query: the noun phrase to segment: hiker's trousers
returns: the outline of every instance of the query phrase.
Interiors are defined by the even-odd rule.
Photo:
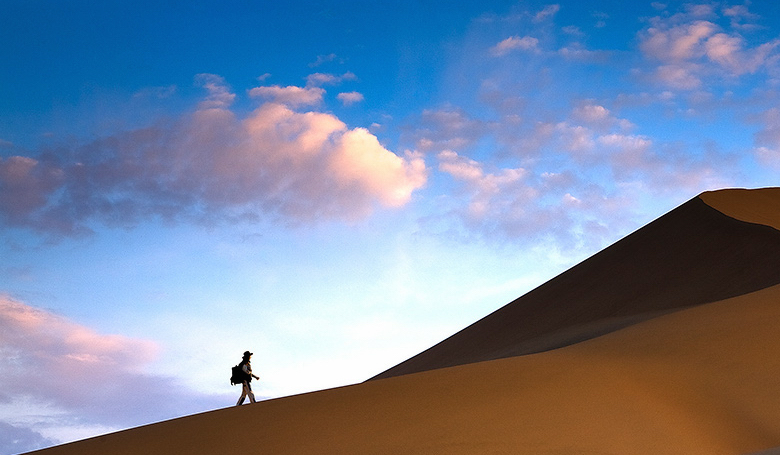
[[[250,382],[244,379],[242,389],[242,393],[237,403],[237,406],[240,406],[244,401],[247,396],[248,396],[251,403],[256,403],[254,395],[252,391]]]

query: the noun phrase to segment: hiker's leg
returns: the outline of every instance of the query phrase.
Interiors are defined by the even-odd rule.
[[[247,395],[247,383],[245,380],[243,383],[242,389],[242,393],[237,403],[237,406],[240,406],[244,401]]]
[[[255,397],[251,388],[251,384],[249,382],[245,382],[247,389],[247,394],[249,398],[251,403],[255,403]]]

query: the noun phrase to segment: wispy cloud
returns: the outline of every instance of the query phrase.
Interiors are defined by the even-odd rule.
[[[521,50],[524,51],[538,51],[539,40],[536,38],[528,36],[518,37],[520,36],[512,36],[503,40],[490,49],[491,54],[498,57],[506,55],[513,51]]]
[[[332,54],[318,55],[315,61],[309,64],[309,67],[314,68],[330,62],[336,61],[340,60],[339,59],[336,53],[330,53]]]
[[[556,4],[552,4],[546,6],[540,11],[534,15],[533,22],[540,22],[551,18],[557,14],[560,10],[560,5]]]
[[[429,152],[433,151],[438,152],[445,150],[463,151],[476,143],[487,133],[488,125],[484,122],[470,116],[463,109],[450,106],[437,109],[427,109],[423,110],[409,139],[414,141],[415,147],[419,151]]]

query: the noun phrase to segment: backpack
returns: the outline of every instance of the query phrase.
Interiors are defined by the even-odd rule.
[[[245,378],[245,374],[242,369],[241,365],[237,365],[231,368],[231,376],[230,380],[232,385],[242,384]]]

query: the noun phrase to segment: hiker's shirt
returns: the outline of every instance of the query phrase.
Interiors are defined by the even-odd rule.
[[[245,363],[242,368],[242,370],[246,375],[245,381],[250,382],[252,378],[252,371],[251,367],[249,363]]]

